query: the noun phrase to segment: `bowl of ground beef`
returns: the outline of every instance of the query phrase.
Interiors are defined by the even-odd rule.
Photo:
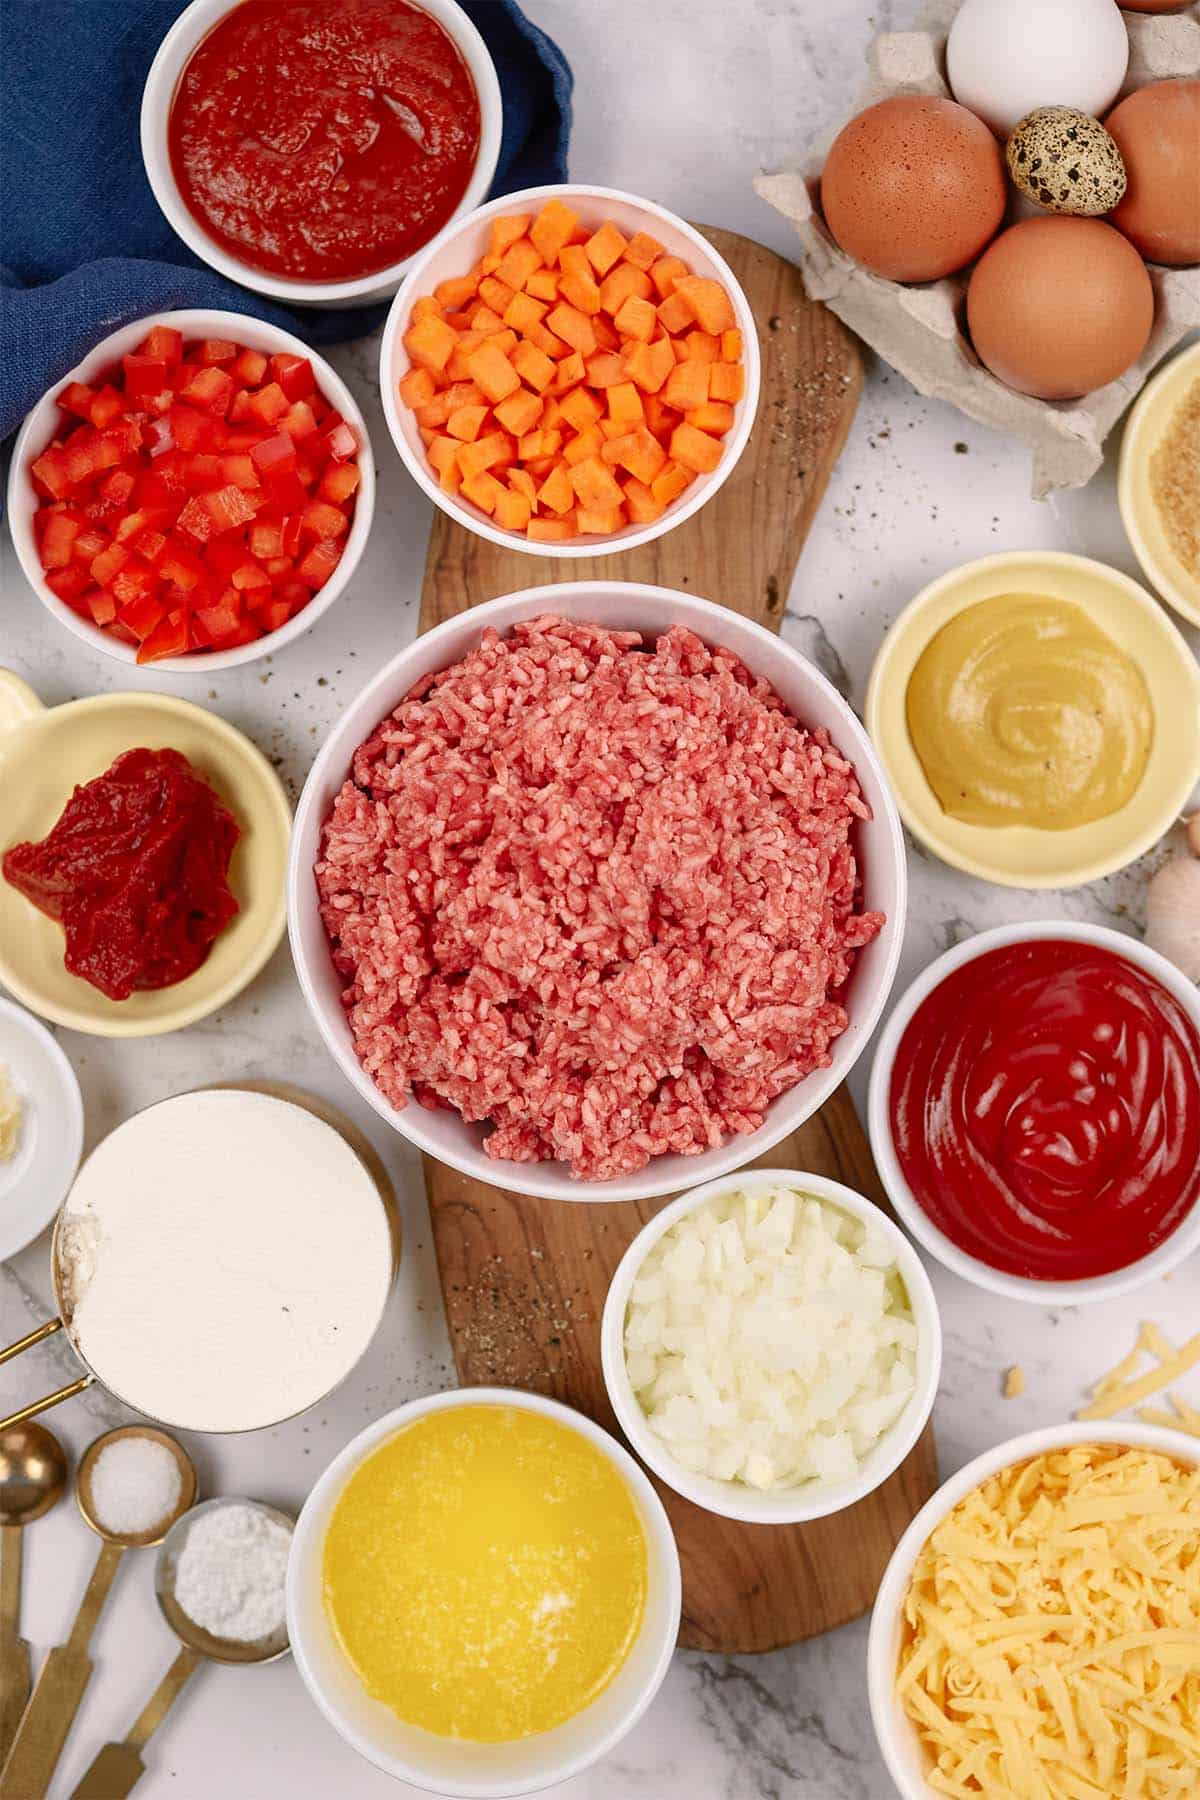
[[[772,1147],[813,1114],[845,1077],[876,1026],[895,973],[903,932],[907,884],[902,828],[877,757],[848,703],[813,665],[771,633],[713,602],[665,589],[599,580],[528,590],[475,607],[422,636],[378,674],[345,712],[312,767],[296,816],[287,889],[292,950],[304,995],[333,1057],[365,1101],[420,1149],[484,1182],[541,1196],[586,1202],[649,1198],[725,1175]]]

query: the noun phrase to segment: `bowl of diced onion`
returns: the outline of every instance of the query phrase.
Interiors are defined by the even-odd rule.
[[[701,1186],[665,1207],[631,1243],[610,1284],[602,1325],[602,1360],[607,1391],[623,1431],[642,1461],[674,1490],[710,1512],[751,1523],[790,1524],[821,1518],[853,1506],[889,1478],[916,1444],[931,1414],[941,1366],[941,1327],[933,1290],[919,1258],[897,1226],[870,1201],[836,1181],[799,1171],[751,1170]]]

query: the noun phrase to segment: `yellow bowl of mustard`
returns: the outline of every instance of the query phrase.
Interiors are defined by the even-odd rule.
[[[1031,551],[994,556],[962,566],[932,583],[907,606],[881,643],[868,687],[864,722],[890,776],[902,817],[916,838],[951,866],[999,885],[1036,889],[1076,887],[1124,868],[1156,843],[1183,810],[1200,776],[1200,665],[1162,607],[1134,580],[1099,562],[1066,553]]]
[[[1167,602],[1190,623],[1200,626],[1200,346],[1199,342],[1170,360],[1144,389],[1129,416],[1122,443],[1118,491],[1119,506],[1125,529],[1144,573]]]

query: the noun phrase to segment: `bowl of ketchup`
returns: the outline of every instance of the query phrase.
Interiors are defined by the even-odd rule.
[[[328,306],[385,299],[395,292],[412,258],[448,224],[483,201],[495,173],[503,118],[498,76],[482,37],[456,0],[270,0],[193,0],[165,36],[147,76],[141,111],[141,144],[148,180],[167,221],[198,257],[239,284],[294,304]]]
[[[1163,957],[1120,932],[1086,924],[1051,921],[1006,927],[978,934],[935,960],[902,996],[880,1037],[869,1084],[869,1131],[877,1166],[896,1212],[910,1233],[944,1265],[982,1288],[1037,1303],[1080,1304],[1132,1291],[1174,1268],[1200,1244],[1200,991]]]

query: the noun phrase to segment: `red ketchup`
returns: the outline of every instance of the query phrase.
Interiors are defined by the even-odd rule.
[[[1108,950],[1073,940],[1017,943],[993,950],[954,971],[920,1005],[902,1036],[893,1069],[890,1102],[894,1146],[909,1188],[930,1219],[956,1246],[998,1270],[1026,1278],[1061,1281],[1104,1275],[1136,1262],[1172,1233],[1200,1197],[1200,1035],[1172,993],[1133,963]]]
[[[136,748],[121,754],[105,773],[76,788],[46,839],[14,845],[3,857],[3,877],[37,907],[64,927],[66,968],[118,1002],[137,990],[160,989],[186,978],[205,960],[215,939],[240,909],[227,881],[227,869],[241,830],[230,812],[179,751]]]
[[[336,281],[360,278],[409,256],[445,226],[463,197],[478,155],[481,109],[471,74],[451,37],[427,12],[402,0],[242,0],[211,31],[188,60],[173,98],[168,123],[169,152],[176,182],[189,211],[228,253],[251,267],[297,280]]]

